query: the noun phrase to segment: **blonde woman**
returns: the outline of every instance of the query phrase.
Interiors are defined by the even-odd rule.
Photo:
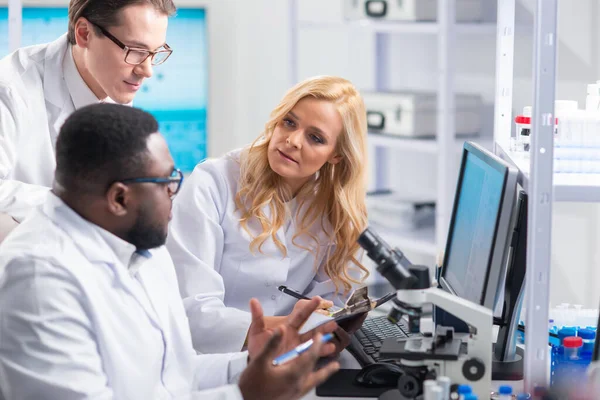
[[[297,300],[277,290],[278,286],[285,285],[309,297],[320,296],[341,306],[351,288],[368,274],[358,259],[359,247],[356,240],[367,224],[365,200],[366,114],[362,98],[350,81],[337,77],[322,76],[303,81],[288,91],[272,113],[263,133],[248,147],[198,165],[175,199],[167,246],[173,259],[196,350],[206,353],[238,351],[243,347],[251,318],[247,303],[251,297],[259,299],[265,312],[267,325],[273,327],[286,321]],[[323,301],[324,308],[332,304]]]

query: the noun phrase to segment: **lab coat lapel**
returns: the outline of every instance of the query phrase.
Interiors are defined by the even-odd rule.
[[[284,225],[277,230],[276,235],[277,239],[288,249],[288,258],[289,256],[289,245],[287,244],[291,244],[291,240],[293,235],[289,236],[292,229],[289,229],[286,235],[285,226],[285,222]]]
[[[287,220],[285,220],[283,225],[277,230],[275,236],[287,250],[287,254],[284,258],[279,250],[273,242],[273,249],[277,267],[275,271],[271,271],[272,275],[271,278],[277,281],[285,282],[289,273],[291,265],[291,246],[294,228],[291,228],[286,231]],[[265,213],[270,219],[272,214],[268,206],[267,205]],[[265,305],[265,306],[269,314],[273,314],[273,310],[269,309],[269,306]]]
[[[141,269],[138,273],[141,281],[154,312],[154,316],[157,318],[156,322],[165,335],[170,329],[166,329],[167,325],[170,320],[169,302],[164,290],[165,286],[163,278],[157,269],[158,265],[153,263],[152,265],[142,266],[143,272]]]
[[[44,62],[43,88],[46,101],[52,105],[52,112],[54,121],[52,125],[53,131],[52,143],[56,143],[56,137],[65,120],[74,110],[74,106],[65,81],[62,65],[64,58],[69,47],[66,34],[48,45]]]
[[[272,240],[272,238],[268,238],[266,242],[263,244],[262,248],[265,253],[275,255],[281,254],[279,250],[275,244]],[[288,240],[286,238],[285,225],[284,221],[284,225],[277,230],[274,236],[287,248],[288,244]],[[269,205],[263,206],[263,211],[267,219],[272,219],[272,213]],[[254,225],[257,235],[261,230],[260,224],[256,222]]]
[[[154,325],[159,329],[161,329],[161,319],[158,314],[159,314],[158,309],[155,303],[151,298],[159,295],[157,294],[163,291],[155,292],[156,288],[148,287],[153,285],[145,281],[151,281],[151,279],[141,279],[143,285],[140,285],[134,282],[135,277],[131,277],[128,271],[114,261],[107,261],[111,266],[115,272],[120,283],[126,291],[128,291],[136,300],[144,310],[146,314]],[[140,268],[149,267],[151,266],[143,266]],[[141,271],[137,273],[141,275]]]

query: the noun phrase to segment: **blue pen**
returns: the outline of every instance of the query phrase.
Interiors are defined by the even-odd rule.
[[[314,341],[311,339],[299,345],[294,349],[276,358],[272,363],[275,366],[283,364],[292,360],[296,358],[300,355],[308,350],[312,345]],[[322,343],[325,343],[331,340],[335,336],[331,333],[328,333],[322,336]]]

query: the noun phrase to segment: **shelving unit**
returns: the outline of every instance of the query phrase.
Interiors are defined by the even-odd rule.
[[[389,149],[395,149],[420,152],[427,154],[436,154],[439,150],[437,141],[434,139],[420,139],[408,138],[378,133],[373,133],[369,132],[369,143],[374,146],[385,147]],[[489,139],[483,139],[479,137],[467,137],[463,138],[455,138],[454,149],[457,152],[462,152],[464,140],[475,140],[484,147],[492,149],[493,140]],[[452,148],[452,143],[449,144]]]
[[[553,201],[562,202],[600,202],[600,175],[594,174],[559,173],[553,175]],[[496,143],[496,154],[502,158],[516,165],[519,171],[519,184],[523,185],[524,190],[528,191],[530,186],[530,159],[525,157],[521,154],[508,151]]]
[[[404,34],[436,34],[440,33],[440,24],[433,22],[396,22],[365,20],[352,21],[333,23],[305,22],[299,22],[298,27],[302,29],[329,29],[360,30],[366,33],[381,33]],[[456,33],[470,35],[475,34],[488,35],[493,36],[496,31],[496,25],[492,23],[461,23],[456,25]]]
[[[436,221],[435,228],[405,232],[385,232],[385,236],[393,246],[398,246],[403,250],[434,256],[444,248],[454,195],[455,185],[454,172],[458,166],[455,161],[460,153],[465,140],[474,140],[488,148],[493,149],[493,141],[484,137],[456,138],[454,130],[454,79],[455,64],[453,50],[455,38],[462,35],[482,35],[489,36],[491,41],[496,31],[496,23],[455,23],[455,0],[438,0],[438,22],[394,22],[369,19],[354,21],[326,22],[316,22],[298,21],[297,0],[290,0],[291,40],[290,60],[292,83],[298,82],[298,35],[300,30],[309,29],[326,29],[352,31],[373,35],[375,43],[375,91],[386,91],[392,89],[389,84],[390,70],[390,39],[395,35],[435,35],[437,42],[437,58],[438,62],[437,75],[437,137],[429,139],[406,138],[370,132],[368,138],[369,146],[374,149],[376,174],[375,189],[388,189],[394,186],[389,183],[398,178],[390,173],[390,160],[403,152],[416,152],[437,157]]]
[[[512,119],[515,7],[515,0],[498,0],[497,56],[496,61],[496,101],[494,134],[496,155],[515,164],[519,171],[519,181],[528,194],[529,218],[526,285],[527,331],[525,349],[525,389],[531,394],[536,387],[549,385],[547,343],[548,325],[550,286],[552,215],[553,201],[590,202],[600,202],[600,176],[589,174],[553,174],[554,128],[554,113],[557,49],[557,0],[538,0],[534,15],[534,61],[533,76],[534,88],[531,145],[528,157],[509,151]]]

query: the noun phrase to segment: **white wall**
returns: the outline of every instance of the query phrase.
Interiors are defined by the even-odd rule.
[[[211,6],[210,17],[213,50],[210,137],[210,155],[217,155],[250,142],[260,133],[270,111],[277,103],[291,82],[289,56],[290,32],[288,2],[281,0],[206,0]],[[555,203],[552,260],[551,300],[555,304],[561,302],[580,303],[596,308],[600,299],[600,224],[600,209],[594,204]],[[600,78],[600,31],[596,22],[600,17],[600,0],[560,1],[559,8],[559,49],[557,98],[579,100],[580,107],[584,105],[586,84]],[[298,73],[300,79],[317,74],[335,74],[349,78],[362,90],[373,90],[375,82],[374,37],[359,31],[349,31],[339,28],[302,29],[299,33],[299,52]],[[436,37],[423,35],[398,35],[389,43],[393,50],[390,81],[393,88],[436,89]],[[458,38],[456,51],[457,73],[455,88],[459,91],[480,93],[490,105],[486,119],[489,135],[493,125],[491,102],[494,98],[495,38],[493,34]],[[395,168],[400,178],[398,184],[411,192],[425,195],[435,193],[435,156],[425,157],[421,154],[403,154]],[[532,35],[530,29],[517,29],[514,102],[515,111],[531,103]],[[299,0],[299,18],[308,21],[341,21],[341,0]],[[531,27],[534,0],[520,0],[517,7],[518,19]],[[494,19],[495,12],[490,0],[483,0],[486,10],[485,19]]]
[[[209,156],[218,156],[234,148],[240,147],[250,142],[260,134],[270,112],[289,86],[289,65],[287,49],[289,41],[288,6],[287,1],[264,0],[175,0],[177,6],[189,4],[208,4],[209,42],[211,50],[210,70],[209,151]]]

